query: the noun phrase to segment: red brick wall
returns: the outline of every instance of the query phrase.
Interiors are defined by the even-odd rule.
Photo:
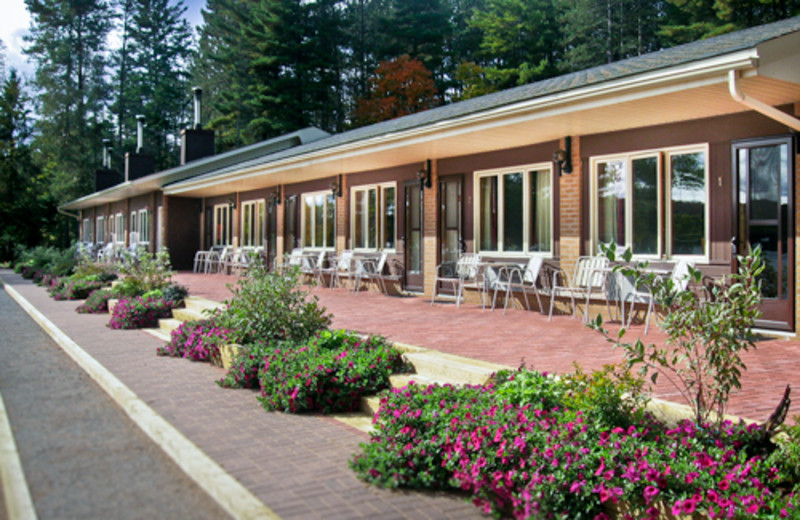
[[[431,297],[433,290],[433,284],[435,277],[435,270],[438,263],[438,221],[439,217],[438,204],[438,160],[431,160],[431,188],[425,188],[424,197],[424,208],[423,249],[424,294]]]
[[[581,223],[584,212],[588,212],[588,208],[583,207],[589,203],[582,200],[582,185],[584,181],[583,166],[581,160],[581,138],[573,135],[571,157],[573,170],[571,174],[562,174],[559,185],[560,233],[560,267],[567,272],[571,273],[578,258],[581,254]],[[562,148],[566,146],[563,138],[558,145]]]

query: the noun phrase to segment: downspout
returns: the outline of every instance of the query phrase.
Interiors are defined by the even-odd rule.
[[[800,119],[794,117],[763,102],[748,96],[743,93],[738,82],[740,71],[736,70],[730,70],[728,74],[728,80],[729,90],[732,98],[741,104],[789,127],[796,131],[800,131]]]

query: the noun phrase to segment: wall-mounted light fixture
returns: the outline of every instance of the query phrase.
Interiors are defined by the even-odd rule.
[[[231,210],[235,210],[236,208],[236,198],[234,197],[228,199],[228,204]]]
[[[269,196],[270,202],[272,204],[276,205],[280,205],[282,201],[282,188],[280,185],[276,187],[275,191],[271,192]]]
[[[338,180],[333,180],[330,184],[330,188],[333,193],[336,197],[342,197],[343,192],[342,191],[342,174],[338,174]]]
[[[428,159],[421,169],[416,172],[416,177],[420,183],[420,190],[424,190],[424,188],[432,188],[431,169],[431,161],[432,160]]]
[[[567,136],[564,141],[565,143],[565,148],[556,150],[553,154],[553,160],[557,166],[559,176],[561,176],[562,172],[568,174],[572,173],[571,152],[571,137]]]

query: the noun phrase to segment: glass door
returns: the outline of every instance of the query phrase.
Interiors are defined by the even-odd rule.
[[[746,253],[748,246],[761,245],[765,267],[761,277],[763,301],[761,306],[762,316],[757,325],[766,328],[784,330],[793,330],[794,252],[792,219],[793,215],[793,199],[791,182],[793,169],[792,161],[793,155],[791,137],[736,143],[734,147],[734,158],[737,171],[736,209],[737,233],[735,242],[740,253]]]
[[[423,214],[423,192],[418,181],[414,181],[404,186],[405,203],[404,263],[405,269],[404,283],[405,290],[422,292],[424,288],[423,249],[423,225],[424,221]]]
[[[452,274],[455,275],[455,267],[460,255],[465,249],[462,230],[462,197],[463,183],[462,176],[443,177],[439,182],[440,211],[439,242],[439,263],[448,266],[452,266]],[[451,290],[448,284],[436,290],[446,292]]]

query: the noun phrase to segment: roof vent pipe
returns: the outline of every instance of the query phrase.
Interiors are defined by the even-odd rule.
[[[143,131],[145,116],[140,114],[135,116],[135,118],[137,121],[137,140],[136,153],[141,154],[143,150],[143,144],[144,136]]]
[[[736,70],[729,70],[728,77],[729,91],[733,99],[741,104],[789,127],[800,132],[800,120],[768,104],[748,96],[743,93],[738,82],[740,78],[740,71]]]
[[[194,125],[193,125],[195,129],[202,129],[201,120],[201,108],[202,88],[198,86],[192,88],[194,103]]]
[[[110,155],[111,149],[110,145],[111,141],[110,139],[102,139],[103,146],[102,167],[110,169]]]

